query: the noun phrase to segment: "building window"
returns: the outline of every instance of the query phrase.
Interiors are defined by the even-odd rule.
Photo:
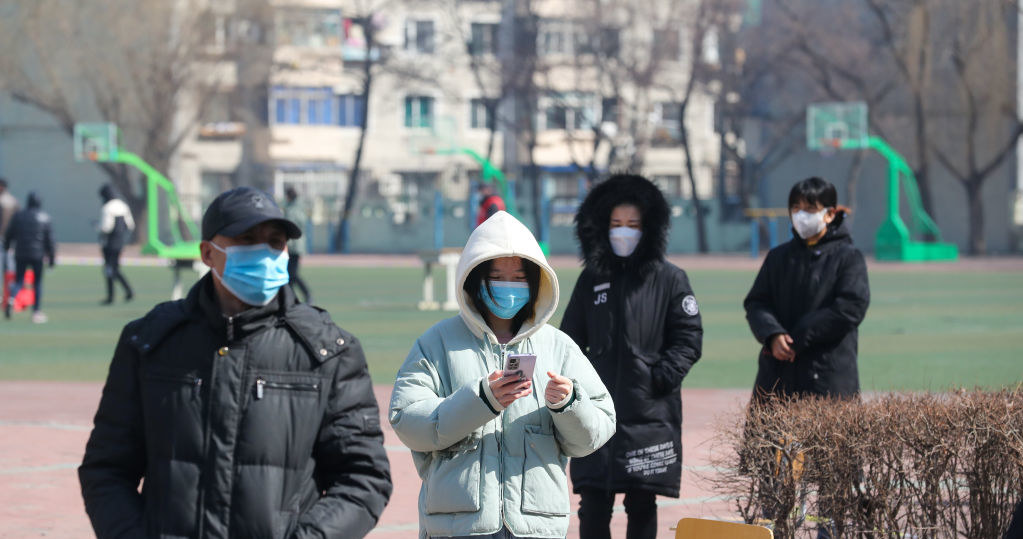
[[[281,87],[271,88],[270,99],[271,116],[274,124],[309,125],[336,125],[348,127],[361,125],[361,112],[364,102],[361,97],[353,95],[334,95],[331,88]]]
[[[354,95],[341,95],[337,97],[338,107],[338,125],[345,127],[361,127],[363,111],[365,102],[362,96]]]
[[[598,53],[606,57],[618,57],[620,50],[620,29],[613,27],[602,27],[598,29],[591,28],[580,24],[562,20],[541,20],[537,40],[538,55],[542,56],[557,55],[584,55]]]
[[[485,129],[492,130],[494,127],[494,118],[489,105],[494,101],[486,98],[477,98],[470,101],[470,127],[476,129]]]
[[[601,123],[607,123],[618,124],[618,119],[619,101],[617,97],[611,97],[601,99]]]
[[[658,119],[654,126],[654,130],[652,144],[656,146],[674,146],[681,142],[681,131],[682,127],[681,114],[681,107],[679,103],[669,102],[662,102],[657,105],[656,110],[656,116]]]
[[[577,130],[593,128],[596,122],[596,99],[592,94],[580,93],[568,93],[564,94],[552,94],[541,101],[544,128],[548,130]]]
[[[656,59],[667,61],[678,61],[681,55],[680,40],[680,32],[676,29],[663,29],[661,30],[655,30],[653,36],[653,54]]]
[[[431,20],[407,20],[405,27],[405,50],[422,54],[432,54],[434,51],[434,22]]]
[[[275,29],[278,45],[288,45],[306,47],[340,47],[342,36],[342,24],[341,13],[337,10],[290,8],[277,10],[275,22]]]
[[[423,127],[428,128],[433,126],[433,120],[434,98],[425,96],[407,96],[404,101],[405,110],[404,119],[404,126],[408,128],[419,128]]]
[[[601,28],[599,36],[599,45],[601,53],[604,57],[611,58],[615,58],[619,55],[620,49],[620,32],[618,28],[609,27]]]
[[[497,38],[498,34],[498,24],[490,23],[471,23],[471,38],[468,46],[470,54],[474,56],[491,55],[496,55],[498,52]]]
[[[566,37],[568,35],[573,35],[569,26],[565,21],[557,20],[545,20],[540,22],[540,29],[538,35],[538,53],[542,56],[569,54],[570,52]]]

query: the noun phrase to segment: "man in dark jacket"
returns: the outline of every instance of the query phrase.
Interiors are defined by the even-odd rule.
[[[3,257],[14,244],[15,280],[11,287],[7,303],[4,306],[4,316],[9,319],[15,298],[24,285],[27,271],[32,269],[34,281],[33,287],[34,297],[32,321],[36,323],[46,323],[47,317],[41,310],[44,259],[48,259],[51,269],[55,263],[55,250],[51,227],[51,217],[41,209],[42,199],[33,191],[28,194],[26,208],[16,213],[9,224],[4,236]]]
[[[101,210],[100,231],[100,237],[101,249],[104,261],[103,271],[106,283],[106,297],[101,303],[105,305],[113,304],[115,281],[120,283],[124,290],[125,296],[125,301],[130,301],[134,298],[132,288],[120,270],[119,260],[123,249],[128,242],[135,225],[130,209],[115,188],[109,184],[104,184],[101,188],[99,193],[103,203]]]
[[[201,258],[212,270],[195,285],[185,299],[161,304],[123,328],[79,473],[86,510],[98,538],[161,537],[264,539],[291,538],[352,538],[365,536],[375,525],[391,493],[391,484],[376,402],[359,340],[336,326],[326,311],[298,302],[288,284],[286,240],[301,235],[295,224],[285,220],[270,195],[243,186],[219,195],[203,215]]]
[[[574,491],[580,494],[580,537],[607,539],[615,493],[625,493],[625,506],[628,517],[627,538],[653,538],[657,535],[656,495],[679,497],[681,470],[681,382],[701,354],[703,332],[698,306],[685,272],[664,259],[671,210],[658,187],[640,176],[618,175],[594,187],[583,202],[576,217],[576,232],[581,245],[585,268],[577,281],[560,328],[575,340],[593,364],[618,406],[617,432],[608,443],[590,456],[571,460],[570,470]]]

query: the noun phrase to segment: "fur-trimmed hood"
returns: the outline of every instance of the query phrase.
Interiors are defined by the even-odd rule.
[[[664,258],[670,224],[670,210],[667,202],[660,190],[651,182],[642,176],[625,174],[615,175],[593,187],[582,203],[575,218],[576,233],[585,267],[599,274],[608,275],[620,268],[628,268],[644,273],[653,267]],[[624,203],[633,204],[639,209],[642,217],[642,238],[631,256],[624,258],[615,255],[610,244],[609,235],[611,211],[617,206]]]

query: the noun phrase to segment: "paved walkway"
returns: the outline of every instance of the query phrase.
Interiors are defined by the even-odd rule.
[[[13,539],[45,537],[72,539],[93,537],[79,493],[76,469],[81,460],[101,391],[101,384],[52,382],[0,382],[0,463],[0,537]],[[685,416],[683,449],[685,462],[682,494],[680,499],[659,498],[661,539],[674,537],[668,526],[684,516],[734,518],[729,503],[704,487],[701,477],[712,472],[709,440],[713,437],[715,420],[723,415],[738,413],[749,395],[747,390],[700,390],[683,390]],[[368,537],[375,539],[404,539],[417,536],[417,502],[420,483],[409,453],[386,423],[382,421],[395,486],[394,493],[377,527]],[[619,496],[612,525],[615,537],[624,537],[625,519]],[[389,401],[390,386],[375,386],[375,393],[383,410]],[[578,522],[573,514],[569,537],[578,537]],[[578,499],[573,495],[573,507],[577,507]]]

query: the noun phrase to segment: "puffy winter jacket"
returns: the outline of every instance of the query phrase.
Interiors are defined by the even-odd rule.
[[[86,509],[98,538],[227,538],[250,539],[363,537],[375,524],[391,492],[388,462],[383,447],[378,412],[361,346],[356,338],[337,327],[326,312],[297,302],[289,287],[283,287],[273,302],[229,318],[221,315],[209,273],[194,286],[185,300],[160,304],[143,318],[127,324],[117,346],[79,475]]]
[[[436,324],[417,340],[398,373],[390,406],[390,421],[400,439],[412,450],[415,464],[423,483],[419,496],[420,537],[493,534],[505,526],[518,537],[566,537],[571,509],[565,471],[568,458],[587,455],[602,445],[615,432],[614,404],[599,378],[572,340],[546,323],[557,307],[558,281],[529,230],[505,212],[498,212],[471,234],[457,267],[460,315]],[[471,270],[486,260],[517,255],[541,266],[541,280],[534,318],[526,321],[512,340],[502,346],[461,287]],[[537,355],[533,392],[495,414],[479,391],[488,373],[502,368],[506,353],[527,352]],[[564,408],[553,412],[543,400],[548,370],[573,379],[575,398]]]
[[[122,200],[118,198],[112,198],[102,205],[100,228],[102,249],[114,251],[121,251],[129,241],[131,233],[135,228],[135,223],[128,205]]]
[[[698,305],[685,272],[663,259],[669,221],[667,203],[653,184],[642,178],[624,176],[610,179],[595,187],[581,205],[576,221],[585,264],[562,320],[561,328],[583,349],[618,405],[618,425],[616,435],[595,454],[571,462],[570,471],[575,492],[591,487],[615,493],[636,489],[674,497],[679,496],[682,460],[681,432],[682,414],[680,383],[701,355],[703,333]],[[608,239],[611,209],[624,201],[637,205],[642,215],[642,236],[632,256],[625,258],[614,255]]]
[[[777,392],[781,394],[810,394],[849,397],[859,393],[859,382],[857,364],[858,326],[865,316],[869,303],[869,285],[864,257],[853,245],[847,229],[840,219],[830,225],[826,234],[816,245],[809,246],[799,237],[770,250],[744,302],[748,322],[754,336],[763,346],[759,355],[755,388],[761,392]],[[785,332],[794,339],[795,362],[779,361],[770,352],[770,337]]]
[[[55,255],[55,245],[53,240],[51,219],[49,215],[37,206],[31,206],[16,213],[9,224],[5,234],[4,247],[5,252],[14,244],[14,255],[16,260],[42,260],[46,258],[53,262]]]

